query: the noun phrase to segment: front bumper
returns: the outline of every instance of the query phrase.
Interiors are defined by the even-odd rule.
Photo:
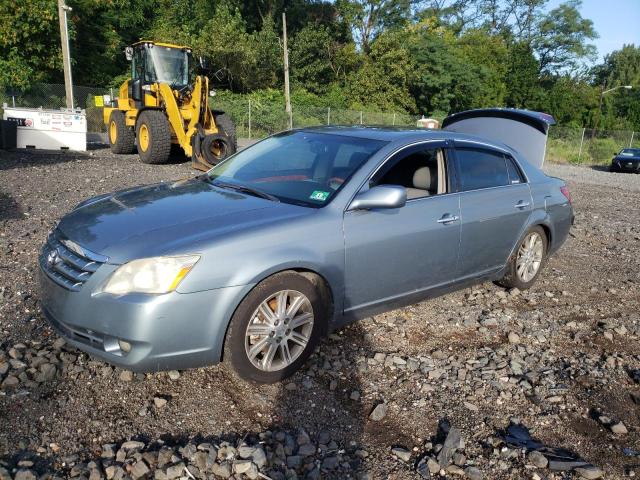
[[[636,161],[622,161],[620,160],[612,163],[612,169],[616,171],[627,172],[640,173],[640,162]]]
[[[117,366],[138,372],[145,372],[198,367],[216,363],[220,360],[226,328],[236,306],[250,287],[246,286],[231,287],[184,294],[174,292],[163,295],[130,294],[118,297],[110,294],[93,294],[96,285],[116,267],[104,264],[79,291],[67,290],[53,281],[39,268],[39,279],[42,310],[54,329],[73,346]],[[132,346],[128,352],[121,350],[119,341],[127,342]]]

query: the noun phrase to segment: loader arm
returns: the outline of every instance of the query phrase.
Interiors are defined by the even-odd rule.
[[[175,97],[173,91],[169,85],[165,83],[158,83],[159,92],[170,124],[180,145],[188,156],[192,156],[192,144],[191,139],[198,131],[198,123],[206,130],[210,123],[210,113],[208,109],[208,98],[203,92],[207,91],[208,80],[206,77],[198,76],[195,81],[190,100],[187,108],[191,111],[190,118],[185,128],[185,120],[179,108]]]

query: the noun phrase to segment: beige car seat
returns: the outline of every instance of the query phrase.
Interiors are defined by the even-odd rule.
[[[437,173],[435,166],[425,166],[417,169],[413,176],[413,188],[410,187],[406,188],[407,192],[407,199],[413,199],[433,195],[437,193]]]

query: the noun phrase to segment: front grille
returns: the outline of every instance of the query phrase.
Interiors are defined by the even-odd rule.
[[[101,265],[106,262],[108,258],[91,252],[64,238],[58,230],[54,230],[48,237],[40,255],[39,262],[42,269],[50,279],[62,287],[72,291],[79,291],[82,286]]]

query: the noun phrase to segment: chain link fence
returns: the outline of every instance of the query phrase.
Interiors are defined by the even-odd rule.
[[[547,150],[547,160],[558,162],[597,164],[608,163],[614,155],[623,148],[640,148],[640,132],[634,131],[615,131],[597,130],[586,128],[579,128],[556,126],[550,129]]]
[[[640,132],[626,131],[606,131],[572,127],[556,126],[550,129],[547,151],[547,160],[564,163],[607,163],[620,148],[630,147],[640,148]],[[280,102],[259,101],[253,100],[248,96],[235,95],[231,97],[212,97],[211,104],[215,109],[223,110],[229,114],[236,124],[238,138],[258,139],[288,128],[288,116]],[[373,125],[406,127],[415,126],[418,117],[404,113],[360,111],[327,107],[318,107],[293,104],[292,109],[292,122],[294,128],[318,125]],[[38,84],[23,92],[0,91],[0,106],[6,104],[10,106],[52,109],[57,109],[66,107],[64,84]],[[102,116],[102,108],[95,106],[94,97],[104,95],[117,95],[116,89],[74,86],[74,106],[86,110],[88,131],[92,133],[101,133],[106,131]]]

